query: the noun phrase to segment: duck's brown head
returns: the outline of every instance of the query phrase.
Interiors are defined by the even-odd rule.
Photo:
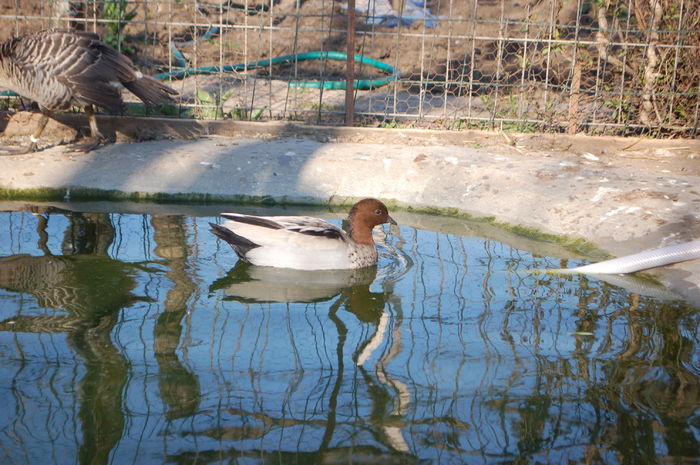
[[[348,219],[350,226],[350,236],[357,242],[367,244],[373,243],[371,232],[374,226],[386,223],[397,224],[395,220],[389,215],[387,207],[381,201],[371,198],[367,198],[356,203],[351,209],[349,213]]]

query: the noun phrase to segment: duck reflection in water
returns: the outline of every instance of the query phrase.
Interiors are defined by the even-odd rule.
[[[288,302],[307,303],[327,301],[340,294],[347,288],[361,287],[369,293],[369,287],[375,279],[377,274],[377,266],[371,266],[358,269],[302,271],[285,268],[264,267],[252,265],[239,260],[234,267],[223,277],[214,282],[210,287],[210,292],[222,289],[225,296],[224,300],[233,300],[245,303],[276,303]]]
[[[354,350],[353,358],[378,397],[384,400],[398,395],[392,415],[403,415],[410,400],[410,391],[396,380],[388,379],[383,366],[401,351],[400,320],[389,323],[390,285],[382,283],[383,292],[372,292],[370,288],[377,277],[377,266],[348,270],[304,271],[270,267],[261,267],[238,261],[234,267],[223,277],[215,281],[209,288],[210,293],[222,290],[225,301],[234,301],[246,304],[263,303],[316,303],[330,301],[337,298],[329,307],[329,319],[335,324],[339,339],[337,358],[338,376],[331,391],[337,394],[343,379],[345,362],[344,351],[348,333],[348,327],[337,314],[338,309],[344,309],[351,313],[361,322],[374,326],[375,330],[371,337]],[[271,425],[290,427],[295,423],[289,419],[274,419],[258,415],[261,424],[268,428],[250,429],[212,430],[204,433],[217,437],[239,437],[243,434],[249,439],[264,435]],[[388,445],[396,451],[404,452],[408,450],[400,429],[391,423],[384,424],[381,412],[386,404],[382,401],[377,404],[376,427],[381,429]],[[391,347],[386,348],[374,370],[366,371],[363,365],[385,341],[387,326],[393,326]],[[325,424],[326,431],[325,438],[329,442],[337,422],[332,414]],[[250,412],[229,412],[234,415],[256,416]],[[323,453],[327,444],[322,444],[318,452]],[[335,397],[331,397],[330,402],[335,403]],[[335,412],[335,408],[329,408],[330,412]]]

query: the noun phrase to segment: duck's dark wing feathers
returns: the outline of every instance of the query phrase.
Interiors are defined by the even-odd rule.
[[[337,228],[319,227],[302,226],[296,227],[287,227],[288,230],[296,232],[303,234],[314,236],[324,237],[332,239],[344,239],[344,233]]]
[[[323,220],[317,218],[305,216],[283,216],[265,217],[231,213],[222,213],[221,217],[237,222],[273,229],[281,229],[302,234],[321,237],[346,240],[347,236],[343,230],[332,224]]]

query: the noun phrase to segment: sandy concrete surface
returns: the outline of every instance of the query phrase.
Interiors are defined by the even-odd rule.
[[[434,207],[453,210],[480,217],[491,217],[499,222],[527,227],[545,233],[584,239],[617,256],[700,238],[700,142],[696,140],[651,140],[549,135],[525,135],[471,131],[450,133],[416,130],[351,129],[298,127],[277,123],[239,123],[198,127],[196,134],[235,134],[234,138],[220,135],[199,136],[192,140],[169,140],[112,144],[87,154],[67,152],[66,146],[55,146],[30,155],[0,156],[0,189],[20,190],[42,188],[73,189],[80,187],[154,194],[194,193],[221,196],[268,196],[281,202],[340,203],[368,195],[383,199],[398,207]],[[655,274],[695,302],[700,302],[700,260],[671,266]]]

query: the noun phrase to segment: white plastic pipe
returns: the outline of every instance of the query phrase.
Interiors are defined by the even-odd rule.
[[[675,245],[658,249],[649,250],[634,254],[596,263],[565,270],[556,270],[559,271],[566,271],[575,273],[598,274],[619,274],[630,273],[695,259],[700,259],[700,240],[696,240],[689,242]]]

